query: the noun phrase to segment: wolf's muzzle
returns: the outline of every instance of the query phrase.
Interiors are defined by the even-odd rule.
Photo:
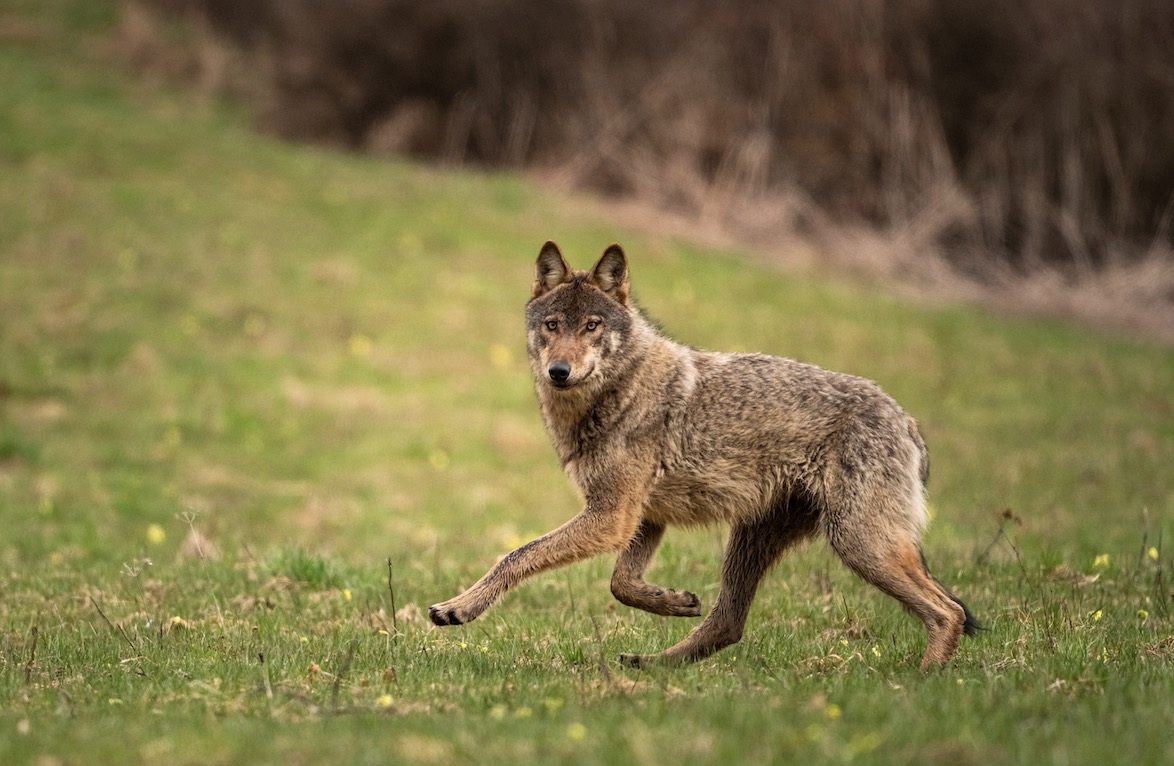
[[[551,382],[557,386],[564,386],[568,383],[571,373],[571,366],[565,362],[555,362],[548,367],[548,374]]]
[[[555,362],[549,366],[548,371],[549,378],[554,384],[559,386],[566,385],[570,377],[572,370],[570,364],[563,362]]]

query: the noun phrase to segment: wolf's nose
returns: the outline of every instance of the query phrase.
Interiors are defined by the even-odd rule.
[[[565,362],[557,362],[550,365],[548,372],[551,381],[557,384],[562,384],[566,383],[570,376],[571,372],[571,366]]]

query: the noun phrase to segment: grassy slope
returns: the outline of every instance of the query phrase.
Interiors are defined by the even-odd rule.
[[[1138,557],[1174,533],[1174,353],[1056,325],[910,306],[870,290],[769,274],[733,257],[581,223],[566,201],[548,198],[517,178],[453,173],[282,145],[251,134],[238,114],[119,76],[94,42],[111,15],[103,4],[10,2],[0,57],[0,591],[0,749],[13,759],[184,761],[314,762],[331,755],[358,762],[547,758],[581,762],[823,759],[891,761],[1169,761],[1174,671],[1168,549]],[[385,559],[392,558],[397,608],[452,596],[509,547],[566,519],[578,502],[548,449],[532,399],[520,325],[534,254],[547,236],[584,264],[615,238],[630,251],[639,299],[672,335],[699,346],[781,353],[877,379],[922,420],[935,462],[931,487],[939,516],[926,541],[933,566],[991,626],[947,672],[922,678],[914,669],[924,641],[915,622],[854,580],[818,545],[789,558],[768,579],[743,645],[693,669],[635,674],[614,667],[616,653],[669,644],[690,627],[614,606],[603,560],[539,578],[470,627],[432,632],[408,610],[393,622]],[[714,600],[722,530],[671,533],[653,576]],[[182,544],[191,527],[207,536],[200,555]],[[1006,508],[1016,516],[986,557]]]

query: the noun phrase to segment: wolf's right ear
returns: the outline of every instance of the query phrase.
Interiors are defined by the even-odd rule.
[[[623,305],[627,305],[629,294],[629,279],[626,255],[618,244],[612,244],[605,251],[591,272],[591,280],[606,294]]]
[[[566,281],[570,279],[571,269],[558,247],[553,241],[547,241],[540,252],[536,264],[535,277],[532,290],[532,298],[537,298]]]

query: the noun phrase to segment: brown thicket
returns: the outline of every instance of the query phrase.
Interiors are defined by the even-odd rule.
[[[697,214],[718,200],[798,199],[821,220],[916,230],[918,247],[933,248],[954,268],[982,275],[984,263],[1018,275],[1042,268],[1080,275],[1158,261],[1169,267],[1174,188],[1174,4],[1167,0],[825,0],[818,2],[759,0],[640,2],[602,0],[135,0],[124,15],[124,43],[143,63],[159,67],[176,46],[156,42],[160,18],[182,19],[204,45],[181,63],[210,88],[233,89],[254,101],[264,127],[289,138],[477,165],[542,168],[575,185]],[[1173,280],[1152,289],[1174,302]],[[800,226],[812,217],[800,211],[791,222]]]

